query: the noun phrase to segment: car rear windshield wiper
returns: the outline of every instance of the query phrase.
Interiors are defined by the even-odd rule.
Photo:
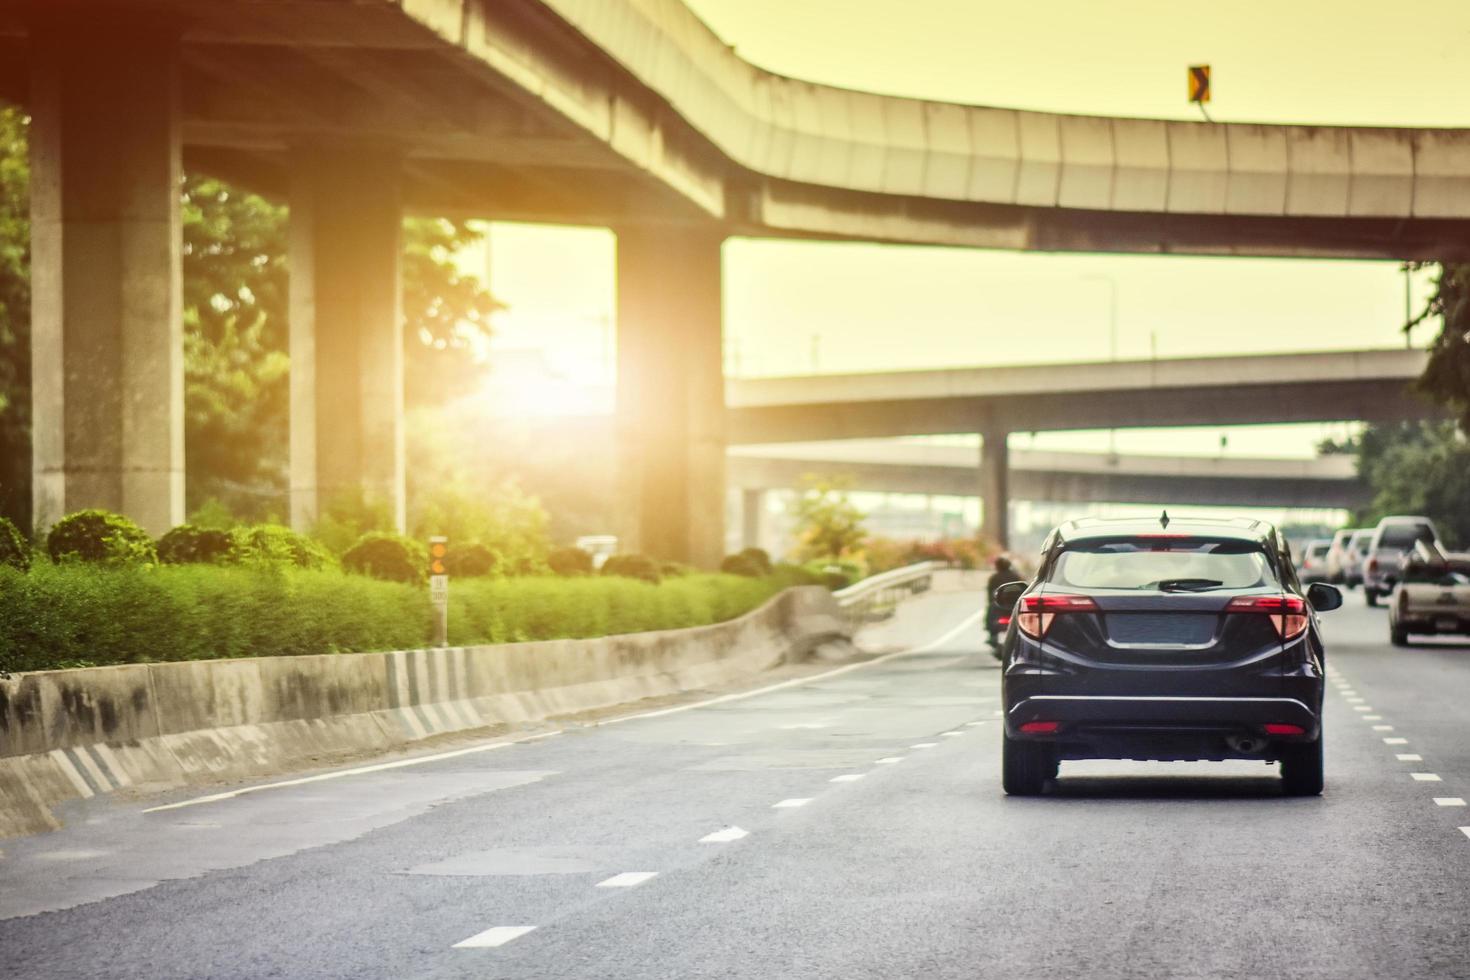
[[[1167,592],[1177,592],[1200,591],[1211,589],[1221,586],[1223,582],[1219,580],[1200,578],[1177,578],[1179,579],[1162,580],[1156,583],[1155,587],[1160,591]]]

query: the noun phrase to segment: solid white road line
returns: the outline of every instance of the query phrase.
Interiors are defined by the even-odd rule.
[[[839,667],[829,671],[797,678],[752,690],[725,695],[697,702],[635,714],[606,719],[596,723],[597,727],[643,719],[659,717],[708,706],[742,700],[779,690],[818,682],[853,671],[869,667],[902,657],[935,651],[973,627],[983,619],[986,613],[982,610],[968,617],[937,639],[921,646],[887,654],[864,661]]]
[[[728,842],[740,839],[748,836],[748,832],[736,826],[731,826],[702,837],[699,842],[706,843]]]
[[[1408,739],[1401,737],[1387,737],[1382,740],[1386,745],[1401,745],[1408,744]]]
[[[903,760],[904,757],[886,757],[876,760],[876,764],[895,764]]]
[[[1395,755],[1398,761],[1409,761],[1416,762],[1423,761],[1421,754],[1411,753],[1400,753]]]
[[[657,876],[658,872],[642,871],[644,872],[624,872],[597,883],[596,887],[634,887]]]
[[[811,802],[811,798],[794,798],[783,800],[773,804],[773,808],[796,808],[804,806]]]
[[[1414,772],[1410,774],[1415,781],[1434,782],[1438,782],[1442,781],[1440,776],[1434,773]]]
[[[1465,799],[1458,797],[1437,797],[1433,799],[1435,804],[1442,807],[1463,807],[1467,805]]]
[[[926,749],[935,747],[940,743],[928,742],[923,743],[917,743],[911,746],[911,748],[918,749]]]
[[[829,782],[838,783],[854,782],[863,779],[865,774],[859,773],[849,773],[832,777]]]
[[[498,947],[534,930],[536,926],[496,926],[453,945],[453,948],[485,948]]]
[[[486,744],[429,755],[329,772],[270,783],[246,787],[146,809],[144,814],[173,810],[205,803],[222,801],[257,792],[343,778],[351,776],[424,764],[467,755],[502,749],[515,745],[539,740],[563,734],[562,729],[516,739]]]

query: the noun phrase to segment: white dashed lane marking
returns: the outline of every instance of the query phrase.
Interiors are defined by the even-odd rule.
[[[833,777],[830,781],[835,783],[850,782],[854,782],[863,779],[865,774],[857,773],[850,773]]]
[[[1382,740],[1386,745],[1403,745],[1408,743],[1408,739],[1401,737],[1387,737]]]
[[[1373,710],[1370,706],[1359,704],[1353,706],[1353,710],[1359,712],[1370,712]]]
[[[1438,782],[1442,781],[1440,776],[1434,773],[1414,772],[1410,774],[1415,781],[1432,782]]]
[[[627,872],[621,873],[598,883],[596,887],[634,887],[652,878],[657,876],[658,872]]]
[[[729,842],[748,836],[748,832],[735,825],[709,834],[699,839],[701,843]]]
[[[941,733],[943,737],[956,737],[961,736],[965,734],[965,732],[956,730]]]
[[[489,948],[501,946],[534,930],[536,926],[497,926],[484,931],[455,944],[453,948]]]
[[[983,721],[973,721],[965,723],[967,727],[975,727],[984,725],[986,723]]]
[[[1396,761],[1415,762],[1423,761],[1421,754],[1411,753],[1398,753],[1396,756]]]
[[[876,760],[876,764],[885,764],[883,765],[895,764],[903,760],[904,757],[886,757]]]
[[[1470,837],[1470,826],[1463,826],[1458,828],[1462,832],[1468,837]]]
[[[911,748],[918,749],[926,749],[935,747],[940,743],[927,742],[921,743],[914,744]]]
[[[1442,807],[1463,807],[1467,805],[1465,799],[1458,797],[1437,797],[1433,799],[1435,804]]]
[[[1388,732],[1394,730],[1394,726],[1385,724],[1377,724],[1372,726],[1372,730],[1380,732]]]
[[[783,800],[774,804],[772,808],[795,808],[803,806],[811,802],[811,798],[794,798]]]

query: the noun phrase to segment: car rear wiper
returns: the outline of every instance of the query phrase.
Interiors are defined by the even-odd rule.
[[[1183,592],[1208,590],[1222,585],[1223,581],[1203,578],[1177,578],[1179,579],[1161,580],[1155,586],[1159,591],[1168,592]]]

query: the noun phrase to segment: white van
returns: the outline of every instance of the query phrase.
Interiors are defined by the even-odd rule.
[[[1421,540],[1433,544],[1439,540],[1432,520],[1421,516],[1389,516],[1380,520],[1365,551],[1362,566],[1362,578],[1366,601],[1369,606],[1376,606],[1379,597],[1385,597],[1391,592],[1401,573],[1406,554]]]

